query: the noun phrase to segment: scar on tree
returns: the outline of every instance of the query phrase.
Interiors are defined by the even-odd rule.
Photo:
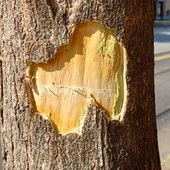
[[[91,104],[100,106],[106,110],[111,118],[122,117],[126,103],[126,83],[125,79],[126,63],[126,51],[122,44],[117,41],[114,30],[103,27],[99,22],[93,21],[85,21],[75,27],[72,35],[69,44],[61,46],[57,51],[53,58],[44,63],[38,63],[30,62],[26,70],[26,74],[31,90],[31,92],[35,102],[34,106],[37,113],[45,117],[52,122],[60,133],[64,135],[73,132],[81,134],[82,127],[87,110],[87,106]]]

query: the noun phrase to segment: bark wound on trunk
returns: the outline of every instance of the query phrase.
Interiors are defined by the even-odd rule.
[[[153,0],[148,0],[146,4],[141,0],[132,1],[122,0],[109,0],[105,1],[97,0],[78,0],[74,1],[62,0],[9,0],[0,2],[0,20],[0,42],[2,66],[2,72],[1,79],[3,82],[3,111],[0,116],[3,167],[4,169],[57,170],[87,170],[134,169],[160,170],[160,166],[156,134],[155,114],[154,91],[154,64],[153,41],[153,9],[154,5]],[[33,115],[33,108],[42,114],[46,114],[52,121],[60,122],[57,117],[51,118],[51,111],[48,112],[50,106],[57,116],[70,110],[68,119],[77,120],[65,129],[61,126],[60,130],[64,133],[73,129],[81,119],[81,115],[80,108],[84,106],[86,110],[81,131],[81,135],[74,133],[62,135],[56,131],[48,120],[44,120],[40,114]],[[110,56],[123,56],[115,59],[121,62],[113,62],[109,65],[109,55],[105,56],[106,53],[115,52],[107,48],[112,41],[114,38],[115,46],[121,50]],[[42,110],[42,106],[44,98],[37,99],[36,88],[41,94],[46,92],[50,103],[43,105],[47,110]],[[114,95],[95,94],[91,88],[99,90],[107,87],[113,90]],[[60,92],[69,99],[69,103],[64,103],[64,98],[59,97],[63,105],[54,109],[53,105],[57,99]],[[81,44],[70,53],[76,55],[63,55],[71,46],[75,46],[74,41]],[[121,116],[121,110],[125,105],[125,114],[121,122],[115,119],[116,114]],[[80,29],[85,24],[95,24],[94,33],[84,27]],[[32,99],[35,99],[34,108],[30,107],[29,90],[32,90],[30,94]],[[93,94],[91,105],[86,103],[86,97]],[[110,82],[106,85],[103,77],[107,77],[107,72],[110,74],[108,81],[115,82],[115,84]],[[30,80],[30,86],[25,83],[26,69]],[[82,69],[87,75],[82,81],[77,78],[81,77],[81,73]],[[117,97],[122,96],[120,100],[114,96],[116,89],[121,93]],[[116,66],[120,68],[116,82]],[[60,115],[60,120],[64,121],[65,115]],[[106,71],[112,68],[114,72],[113,74]],[[53,88],[55,87],[66,86],[70,88]],[[83,90],[83,97],[77,93]],[[119,107],[118,110],[114,110],[114,104]],[[74,64],[79,61],[81,68]],[[66,74],[67,82],[61,74]],[[122,78],[123,67],[126,72]],[[65,72],[65,68],[70,71],[70,74]],[[48,72],[60,68],[59,72],[55,71]],[[70,80],[77,81],[74,85]],[[102,34],[104,38],[106,40],[102,42]],[[105,71],[106,75],[103,75],[102,69]],[[78,104],[74,103],[74,96]],[[92,103],[94,98],[97,103]],[[64,66],[64,60],[68,60]],[[47,75],[44,79],[41,75]],[[50,63],[55,64],[52,68]],[[61,81],[61,86],[57,78]],[[95,86],[91,87],[91,82]],[[73,109],[68,109],[72,105]],[[126,100],[127,104],[122,103]],[[74,108],[77,112],[73,113]],[[82,29],[83,31],[79,37],[80,33]],[[91,49],[85,52],[85,49]],[[96,48],[100,49],[95,52]],[[117,54],[122,51],[121,55]],[[29,61],[30,65],[26,65]],[[65,95],[66,91],[69,95]],[[74,69],[74,74],[71,73]],[[54,73],[55,76],[50,76]],[[93,45],[96,47],[92,49]]]
[[[125,73],[125,50],[121,44],[117,42],[114,31],[103,27],[100,23],[92,21],[87,21],[75,26],[74,31],[69,44],[59,48],[54,57],[45,63],[39,63],[31,62],[28,66],[26,75],[32,91],[32,96],[35,98],[30,101],[34,101],[33,106],[37,112],[44,116],[53,123],[61,134],[66,134],[72,132],[76,132],[81,134],[83,124],[88,105],[98,105],[108,111],[107,116],[113,117],[117,115],[117,116],[126,111],[122,110],[125,105],[126,98],[125,94],[126,90]]]

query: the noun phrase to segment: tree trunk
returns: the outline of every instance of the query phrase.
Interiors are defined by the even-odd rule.
[[[0,44],[1,51],[0,74],[0,91],[1,109],[0,120],[3,169],[27,169],[62,170],[111,169],[132,169],[160,170],[160,165],[157,141],[157,136],[155,116],[154,81],[153,25],[154,13],[154,0],[149,0],[146,4],[142,0],[130,1],[123,0],[93,1],[81,0],[77,1],[41,0],[9,0],[0,2],[1,19],[0,28],[1,39]]]

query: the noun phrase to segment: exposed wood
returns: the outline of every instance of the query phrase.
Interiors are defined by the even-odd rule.
[[[86,1],[81,0],[77,1],[43,0],[9,0],[0,2],[0,11],[1,15],[0,30],[1,37],[0,42],[1,53],[0,58],[2,62],[1,90],[2,100],[1,115],[0,115],[3,169],[19,169],[23,170],[28,169],[32,170],[37,169],[52,170],[50,169],[62,170],[73,169],[71,170],[102,169],[132,169],[160,170],[159,153],[158,155],[155,115],[154,86],[154,65],[153,42],[153,9],[154,5],[153,0],[148,0],[146,4],[142,0],[130,1],[123,0],[93,1]],[[117,119],[111,120],[107,115],[106,111],[98,106],[90,105],[89,104],[82,129],[81,135],[73,133],[62,135],[58,133],[51,123],[47,120],[42,119],[42,116],[34,113],[29,96],[31,95],[30,86],[25,81],[28,62],[41,63],[52,61],[54,56],[64,44],[68,44],[75,27],[85,21],[96,21],[102,25],[102,27],[114,31],[114,36],[117,43],[122,45],[126,52],[126,69],[125,80],[127,85],[126,100],[127,101],[121,121]],[[93,66],[98,67],[96,62]],[[34,84],[34,77],[31,82]]]
[[[81,133],[84,118],[89,104],[96,104],[108,111],[108,116],[112,116],[120,114],[126,97],[124,92],[126,92],[124,80],[124,66],[126,63],[125,51],[120,43],[119,44],[115,38],[113,31],[103,27],[97,22],[87,21],[80,24],[74,28],[74,31],[69,44],[62,47],[58,50],[53,59],[50,60],[45,63],[29,63],[26,76],[27,79],[33,94],[34,99],[32,99],[35,110],[54,123],[60,133],[65,134],[71,132]],[[90,97],[94,102],[88,100],[90,100]]]

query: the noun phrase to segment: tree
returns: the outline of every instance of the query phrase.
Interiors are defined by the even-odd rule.
[[[1,20],[1,42],[1,67],[0,71],[1,89],[1,113],[0,117],[3,169],[60,169],[84,169],[145,169],[160,170],[160,165],[157,141],[157,136],[155,116],[154,77],[153,28],[154,9],[154,1],[150,0],[144,4],[142,0],[132,1],[100,1],[85,1],[81,0],[77,1],[37,0],[17,1],[8,0],[0,2]]]

